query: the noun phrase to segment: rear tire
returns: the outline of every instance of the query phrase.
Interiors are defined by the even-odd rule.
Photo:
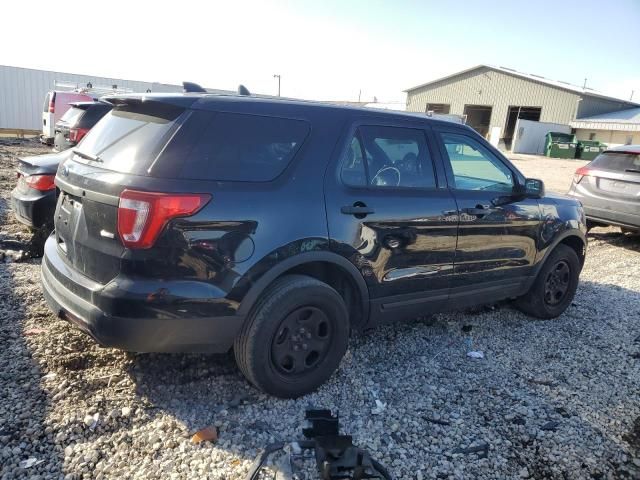
[[[559,244],[551,253],[543,265],[530,290],[524,295],[515,301],[516,307],[527,314],[542,319],[551,319],[560,316],[572,302],[577,288],[581,266],[579,259],[575,251],[567,245]]]
[[[316,279],[301,275],[287,275],[279,279],[262,295],[246,320],[234,344],[236,363],[249,382],[259,389],[272,395],[285,398],[295,398],[315,390],[329,379],[338,366],[347,348],[349,333],[348,311],[342,298],[332,287]]]

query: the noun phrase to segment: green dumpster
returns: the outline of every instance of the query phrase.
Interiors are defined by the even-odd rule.
[[[557,132],[550,132],[546,134],[545,153],[546,156],[556,158],[567,158],[571,159],[575,158],[577,145],[576,135]]]
[[[607,148],[607,145],[595,140],[579,140],[576,153],[576,158],[587,160],[592,160]]]

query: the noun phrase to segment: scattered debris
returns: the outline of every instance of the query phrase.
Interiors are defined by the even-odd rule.
[[[477,445],[464,448],[460,447],[453,450],[452,453],[455,454],[468,454],[477,453],[479,458],[485,458],[488,456],[489,448],[489,443],[483,442]]]
[[[430,417],[423,417],[424,419],[425,420],[431,423],[447,426],[451,424],[449,421],[437,419]]]
[[[559,422],[557,421],[551,420],[542,425],[540,428],[545,431],[554,431],[558,428],[559,424]]]
[[[468,353],[467,351],[467,356],[474,359],[483,359],[484,357],[484,353],[481,351],[469,351]]]
[[[351,435],[339,435],[339,418],[332,415],[330,410],[306,410],[305,418],[311,423],[311,426],[302,430],[306,440],[291,443],[289,448],[290,456],[297,455],[296,450],[302,454],[303,450],[313,450],[319,474],[322,480],[335,480],[342,479],[363,480],[368,479],[389,480],[393,478],[384,466],[370,457],[369,453],[353,445]],[[276,443],[270,445],[257,457],[245,480],[258,480],[260,472],[269,455],[286,447],[286,443]],[[284,478],[292,473],[290,469],[283,475],[278,472],[275,478]],[[288,466],[293,465],[289,461]]]
[[[27,336],[39,335],[39,334],[47,332],[47,330],[42,328],[30,328],[24,331],[24,335]]]
[[[53,372],[50,372],[42,377],[43,380],[47,381],[55,379],[57,376],[57,374]]]
[[[200,430],[193,435],[191,439],[191,443],[200,443],[204,441],[209,441],[213,443],[217,442],[219,433],[217,427],[211,426]]]
[[[528,382],[534,384],[547,386],[552,387],[556,385],[556,383],[551,379],[542,378],[540,379],[535,378],[531,378],[527,380]]]
[[[99,417],[100,417],[99,413],[96,413],[92,415],[88,414],[84,417],[84,424],[91,430],[95,430],[96,427],[99,421]]]
[[[39,460],[34,457],[31,457],[26,460],[20,461],[19,463],[19,467],[24,469],[28,469],[34,466],[36,466],[44,462],[44,460]]]
[[[373,415],[379,415],[383,413],[384,413],[387,404],[382,402],[378,399],[375,400],[376,406],[370,410]]]

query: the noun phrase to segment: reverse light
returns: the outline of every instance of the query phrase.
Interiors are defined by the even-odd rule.
[[[77,143],[88,133],[89,129],[85,128],[70,128],[69,133],[69,141]]]
[[[575,184],[579,184],[583,177],[586,176],[590,175],[591,170],[587,167],[585,166],[580,168],[574,173],[574,177],[573,179]]]
[[[56,188],[54,181],[56,175],[31,175],[29,176],[25,176],[24,179],[25,183],[31,188],[41,191],[47,191],[52,190]]]
[[[152,247],[162,230],[169,221],[175,218],[193,215],[207,204],[212,197],[207,194],[182,194],[136,191],[125,189],[121,194],[119,202],[117,223],[119,236],[125,247],[135,249],[144,249]]]

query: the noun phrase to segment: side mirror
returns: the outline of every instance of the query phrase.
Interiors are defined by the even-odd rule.
[[[542,180],[530,178],[525,179],[525,184],[523,190],[524,195],[529,198],[542,198],[545,194],[545,190],[544,183]]]

